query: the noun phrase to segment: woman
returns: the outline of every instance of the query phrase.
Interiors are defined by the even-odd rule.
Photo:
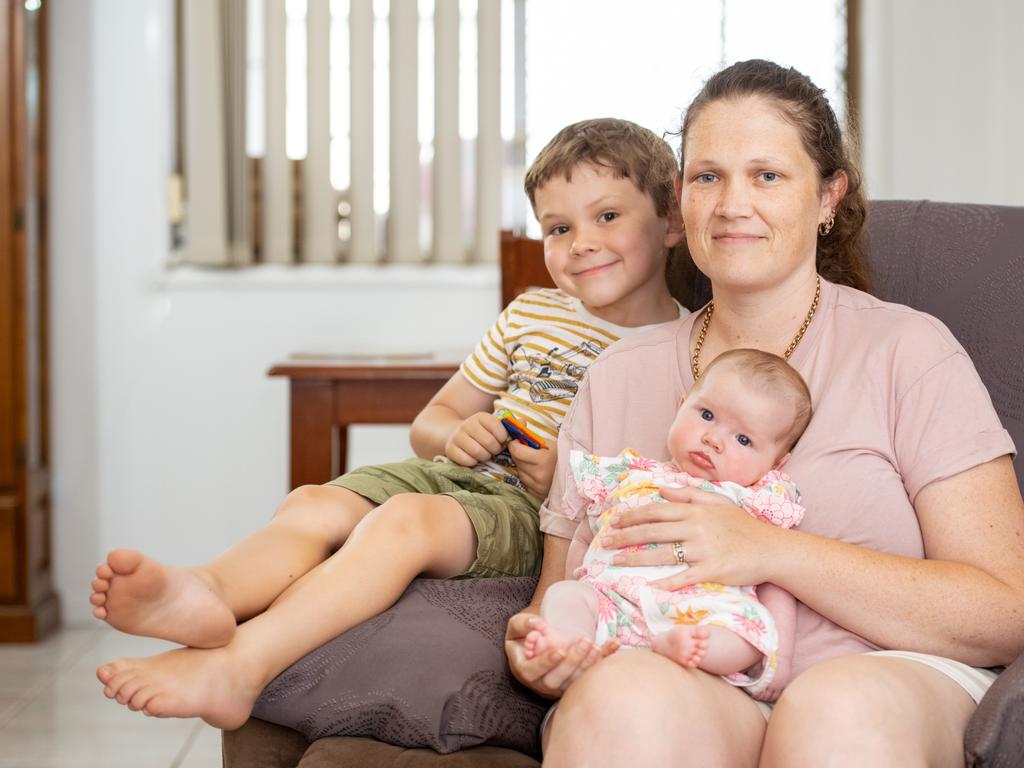
[[[556,481],[542,514],[546,560],[535,605],[547,584],[563,577],[566,542],[579,507],[564,464],[572,448],[609,456],[628,446],[645,455],[666,456],[662,436],[681,397],[714,357],[732,348],[752,347],[785,355],[810,385],[816,414],[786,468],[801,487],[807,515],[798,532],[762,525],[734,507],[698,490],[665,491],[670,504],[649,505],[624,515],[608,547],[655,543],[628,556],[625,564],[667,564],[681,551],[691,568],[666,587],[711,580],[731,584],[774,582],[801,601],[792,681],[771,712],[722,680],[638,650],[602,656],[589,642],[526,661],[521,643],[533,620],[533,606],[510,620],[506,645],[515,676],[544,695],[562,698],[545,730],[545,758],[548,765],[961,765],[965,725],[994,674],[979,668],[1007,664],[1024,650],[1024,504],[1010,463],[1014,448],[966,354],[939,321],[905,307],[883,303],[855,289],[868,287],[862,245],[865,205],[857,171],[844,150],[838,124],[820,90],[801,74],[761,60],[736,64],[711,78],[686,113],[682,129],[682,166],[677,188],[691,256],[711,284],[713,300],[701,313],[611,348],[593,367],[561,431]],[[879,648],[912,651],[898,656],[874,653]],[[622,406],[644,403],[638,414]]]

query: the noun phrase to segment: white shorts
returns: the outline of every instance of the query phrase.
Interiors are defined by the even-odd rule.
[[[959,685],[969,694],[976,704],[980,703],[981,699],[997,677],[996,673],[986,668],[975,668],[948,658],[916,652],[893,650],[869,652],[864,655],[883,656],[912,660],[926,665],[941,672]],[[755,701],[767,721],[770,716],[773,704],[759,701]]]
[[[962,687],[978,705],[988,689],[997,678],[997,674],[988,668],[975,668],[954,660],[938,656],[914,652],[893,650],[870,652],[864,655],[885,656],[912,660],[926,665],[941,672]],[[557,707],[557,701],[547,712],[540,725],[540,732],[543,743],[543,735]],[[759,701],[754,701],[767,721],[770,717],[774,704]]]

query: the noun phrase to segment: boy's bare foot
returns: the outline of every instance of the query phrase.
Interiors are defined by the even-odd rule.
[[[536,619],[535,628],[528,633],[524,642],[524,650],[527,659],[531,659],[543,653],[552,648],[567,648],[573,638],[563,635],[542,619]]]
[[[93,614],[123,632],[162,639],[198,648],[212,648],[226,645],[234,635],[236,623],[233,613],[207,582],[188,569],[163,565],[136,551],[119,549],[110,552],[106,561],[97,567],[90,601],[94,607]]]
[[[682,666],[689,668],[697,668],[707,652],[710,633],[707,627],[701,626],[679,626],[654,638],[651,645],[652,650],[675,661]]]
[[[214,727],[226,730],[238,729],[245,723],[260,692],[259,686],[244,678],[240,671],[245,667],[234,662],[225,648],[205,649],[184,648],[141,659],[119,659],[97,669],[97,677],[104,685],[104,694],[135,711],[157,717],[199,717]]]

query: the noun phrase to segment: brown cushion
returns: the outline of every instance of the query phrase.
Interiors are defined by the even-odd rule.
[[[439,754],[426,748],[406,749],[364,738],[348,737],[328,737],[317,740],[309,748],[297,768],[412,768],[518,768],[538,768],[540,764],[536,760],[521,753],[500,747],[486,746],[475,747],[448,754]]]
[[[538,726],[548,705],[511,678],[502,646],[507,619],[530,602],[537,580],[530,578],[497,578],[450,581],[417,579],[392,609],[354,628],[305,657],[269,683],[257,703],[252,716],[295,729],[311,741],[326,736],[370,736],[402,747],[428,747],[444,753],[484,744],[508,747],[534,756],[539,753]]]

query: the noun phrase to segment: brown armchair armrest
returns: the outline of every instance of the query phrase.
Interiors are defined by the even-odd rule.
[[[977,767],[1007,768],[1020,765],[1024,755],[1024,654],[1002,673],[983,698],[968,725],[964,741],[966,765],[970,768]]]

